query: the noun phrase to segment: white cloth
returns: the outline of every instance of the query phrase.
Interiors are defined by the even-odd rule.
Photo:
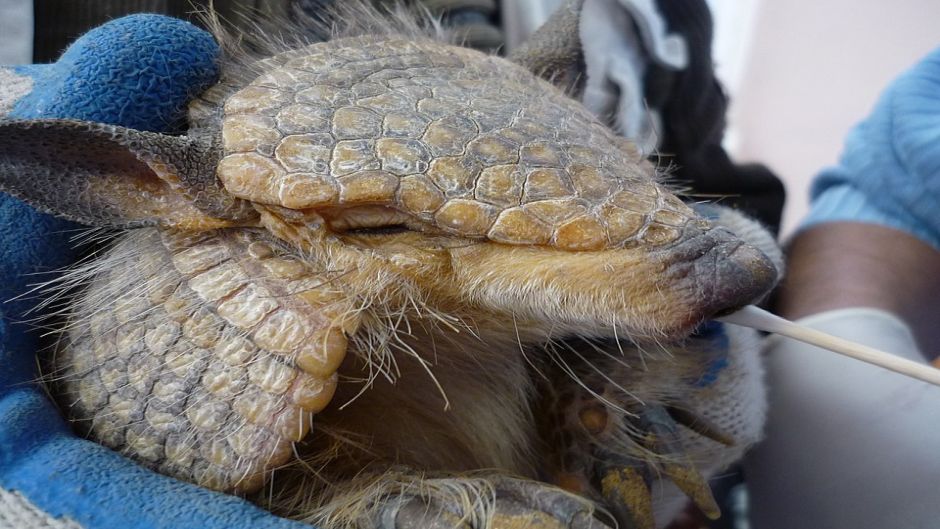
[[[12,111],[17,101],[32,91],[34,82],[32,78],[27,76],[18,75],[10,68],[0,67],[0,118],[4,117]]]
[[[19,493],[0,488],[0,529],[83,529],[80,525],[72,520],[54,518],[39,509]]]
[[[890,528],[923,529],[940,527],[940,388],[883,369],[784,338],[775,337],[767,342],[770,407],[765,440],[747,457],[745,471],[751,494],[751,516],[754,529],[845,529]],[[831,311],[799,320],[803,325],[887,351],[912,360],[924,362],[909,328],[894,316],[880,310],[860,308]]]
[[[582,101],[585,106],[603,120],[608,120],[622,136],[634,141],[644,154],[653,152],[658,144],[657,130],[661,129],[659,113],[645,105],[644,80],[649,64],[654,63],[675,70],[685,69],[688,61],[685,39],[679,35],[668,33],[664,20],[653,0],[585,0],[581,15],[579,32],[585,60],[586,80]]]

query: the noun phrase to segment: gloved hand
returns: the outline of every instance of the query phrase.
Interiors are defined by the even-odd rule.
[[[701,326],[684,345],[685,350],[693,352],[701,358],[703,371],[698,379],[689,381],[694,388],[685,403],[693,415],[704,419],[735,440],[732,446],[727,447],[710,442],[697,435],[685,435],[681,441],[688,453],[701,455],[699,461],[707,461],[709,465],[699,467],[703,474],[720,479],[727,476],[723,471],[741,458],[746,451],[762,438],[767,411],[767,403],[762,362],[758,352],[763,346],[764,337],[752,329],[711,320]],[[729,230],[766,254],[783,276],[783,256],[772,235],[757,222],[732,209],[712,204],[701,203],[693,205],[696,211],[717,226]],[[681,509],[684,498],[670,494],[668,487],[658,499],[664,506],[656,519],[661,523],[667,521]],[[680,516],[670,528],[701,527],[702,523],[694,524]],[[712,482],[713,490],[735,484],[735,479],[721,483]],[[726,504],[721,507],[727,517],[731,516],[730,505]],[[699,509],[686,509],[697,513]]]
[[[935,329],[940,253],[940,120],[940,48],[897,79],[885,90],[870,116],[850,132],[839,165],[821,172],[812,189],[814,205],[803,226],[816,228],[797,234],[790,246],[789,261],[791,273],[778,297],[777,310],[807,327],[856,341],[917,362],[925,360],[912,331],[923,330],[925,338]],[[940,510],[934,497],[940,464],[935,455],[940,433],[934,426],[940,418],[940,388],[784,338],[772,338],[766,350],[771,403],[766,438],[746,459],[752,522],[756,527],[801,528],[935,527]]]
[[[275,517],[238,498],[215,493],[150,472],[106,448],[74,436],[36,380],[36,352],[41,345],[38,334],[22,321],[39,315],[26,313],[35,305],[36,295],[0,305],[3,317],[0,321],[0,527],[59,527],[61,523],[48,519],[65,517],[85,528],[233,527],[296,528],[304,525]],[[155,15],[136,15],[112,21],[80,38],[55,64],[0,68],[0,119],[35,118],[70,118],[90,120],[155,131],[172,132],[182,125],[186,101],[216,79],[218,48],[210,35],[183,21]],[[66,266],[77,256],[70,239],[80,227],[40,213],[6,195],[0,193],[0,302],[22,295],[31,283],[52,278],[32,275]]]
[[[822,172],[815,181],[811,191],[814,203],[810,214],[803,223],[804,227],[832,221],[855,221],[879,224],[911,234],[940,250],[940,124],[940,47],[898,78],[884,91],[870,116],[849,133],[839,164]]]

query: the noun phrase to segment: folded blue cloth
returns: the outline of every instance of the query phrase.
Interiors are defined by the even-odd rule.
[[[216,493],[154,473],[97,444],[75,437],[35,380],[38,338],[24,322],[36,299],[16,299],[0,306],[0,489],[16,491],[50,516],[71,518],[87,529],[128,528],[299,528],[308,526],[278,518],[236,497]],[[14,105],[0,97],[0,119],[71,118],[98,121],[146,130],[172,132],[182,127],[186,101],[216,80],[218,48],[210,35],[186,22],[156,15],[135,15],[113,21],[83,36],[54,64],[0,68],[0,96],[14,94]],[[47,216],[4,194],[0,194],[0,302],[24,294],[30,283],[53,277],[34,274],[59,269],[74,261],[76,254],[69,239],[80,226]]]

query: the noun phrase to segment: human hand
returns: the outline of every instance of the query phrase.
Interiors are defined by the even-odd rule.
[[[915,334],[928,351],[940,338],[935,321],[940,283],[940,168],[940,49],[936,50],[889,85],[868,117],[850,132],[838,166],[823,171],[812,186],[813,208],[788,249],[788,275],[775,303],[777,312],[813,328],[918,361],[924,360],[914,338]],[[766,441],[750,455],[746,465],[754,523],[785,527],[877,527],[902,521],[905,527],[931,527],[938,514],[932,491],[938,470],[931,453],[936,431],[926,426],[937,423],[936,388],[796,342],[774,339],[767,354],[771,404]]]

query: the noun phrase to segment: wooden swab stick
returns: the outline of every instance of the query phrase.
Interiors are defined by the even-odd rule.
[[[933,384],[940,387],[940,369],[889,354],[876,349],[799,325],[754,306],[747,306],[740,310],[718,319],[723,322],[744,326],[781,335],[816,346]]]

